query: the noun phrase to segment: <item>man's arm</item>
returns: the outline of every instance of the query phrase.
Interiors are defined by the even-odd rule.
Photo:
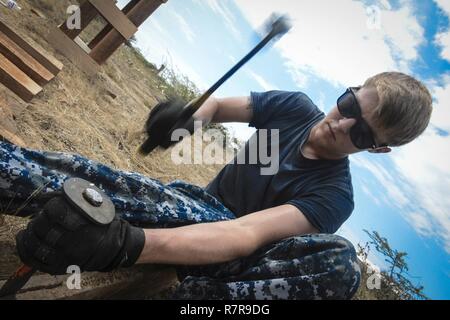
[[[251,121],[253,114],[253,112],[250,101],[250,97],[235,97],[219,99],[212,97],[210,97],[199,109],[194,115],[194,119],[203,121],[203,125],[207,125],[211,122],[219,123],[230,122],[240,122],[247,123]]]
[[[229,261],[249,255],[263,246],[293,236],[319,232],[309,222],[299,209],[291,205],[283,205],[250,214],[234,220],[228,221],[200,224],[170,229],[144,229],[146,239],[144,248],[137,263],[152,263],[194,265],[212,264]]]

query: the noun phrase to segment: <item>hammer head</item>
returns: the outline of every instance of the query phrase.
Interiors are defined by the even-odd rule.
[[[265,23],[265,28],[269,33],[269,35],[273,38],[278,39],[280,38],[288,32],[292,27],[291,19],[288,15],[272,14]]]

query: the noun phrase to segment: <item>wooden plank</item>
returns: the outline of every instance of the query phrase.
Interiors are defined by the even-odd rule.
[[[25,51],[35,59],[55,76],[62,70],[63,64],[45,51],[36,44],[31,45],[7,26],[7,25],[0,20],[0,30]]]
[[[137,27],[131,22],[123,12],[119,10],[117,6],[112,1],[98,0],[88,0],[98,11],[105,19],[108,23],[112,25],[126,40],[130,39],[137,31]]]
[[[100,41],[94,48],[93,47],[90,55],[97,63],[102,64],[125,42],[121,34],[117,30],[113,29]],[[137,27],[139,27],[159,6],[168,0],[140,0],[127,14],[127,16],[132,23]]]
[[[7,59],[4,55],[0,54],[0,82],[16,94],[22,99],[27,102],[28,102],[43,89],[22,71]]]
[[[80,37],[76,37],[74,40],[75,43],[87,53],[85,54],[89,54],[91,50],[88,46]]]
[[[73,41],[69,38],[58,28],[55,28],[50,31],[48,35],[48,39],[49,43],[53,45],[55,49],[59,51],[63,54],[70,60],[79,68],[87,74],[91,76],[96,74],[99,70],[99,65],[79,46]]]
[[[0,97],[0,140],[9,141],[9,142],[22,147],[26,147],[25,143],[20,136],[16,120],[15,115],[19,114],[24,111],[26,104],[17,101],[13,95],[1,94]],[[9,275],[14,271],[7,268],[8,262],[11,262],[17,265],[21,262],[17,259],[14,259],[15,246],[11,243],[2,240],[2,235],[6,235],[4,231],[2,234],[2,220],[0,216],[0,280],[6,271]],[[2,211],[0,207],[0,213]]]
[[[25,143],[17,134],[10,131],[4,128],[0,127],[0,141],[6,141],[13,144],[18,145],[16,146],[26,147],[26,145]]]
[[[48,18],[39,10],[35,8],[31,8],[30,11],[39,17],[43,19],[44,19]]]
[[[3,55],[31,78],[37,83],[42,86],[49,82],[50,80],[54,78],[53,74],[45,68],[37,61],[5,35],[4,33],[0,32],[0,51]]]
[[[112,25],[108,24],[107,24],[101,31],[89,44],[89,48],[93,48],[113,29]],[[132,0],[127,3],[127,4],[122,10],[122,11],[125,15],[141,0]]]
[[[71,39],[75,39],[90,23],[98,14],[98,12],[94,6],[87,0],[86,0],[80,5],[81,17],[80,15],[81,28],[79,29],[68,29],[67,26],[67,21],[60,26],[60,29]]]
[[[29,282],[15,297],[18,300],[69,300],[114,299],[142,299],[153,295],[176,283],[176,276],[172,269],[158,269],[147,266],[142,267],[136,266],[129,269],[122,269],[109,273],[102,273],[94,272],[81,274],[81,289],[73,290],[68,289],[66,282],[69,275],[53,277],[46,275],[36,275],[31,278]],[[6,281],[0,281],[0,286],[5,282]],[[10,299],[13,297],[5,297],[5,299]]]

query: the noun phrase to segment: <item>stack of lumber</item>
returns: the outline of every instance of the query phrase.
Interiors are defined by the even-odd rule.
[[[36,45],[32,45],[25,40],[0,20],[0,83],[12,91],[22,99],[28,102],[41,91],[43,86],[49,82],[60,72],[63,67],[62,63],[57,60]]]

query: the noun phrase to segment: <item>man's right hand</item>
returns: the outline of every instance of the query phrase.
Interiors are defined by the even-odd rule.
[[[148,135],[148,139],[141,148],[143,153],[150,153],[157,145],[167,149],[178,142],[176,141],[171,141],[171,132],[176,129],[187,129],[191,135],[194,131],[194,118],[191,116],[186,119],[175,128],[178,121],[182,119],[183,113],[186,112],[186,103],[181,100],[168,100],[170,101],[158,103],[151,112],[145,126],[145,130]],[[193,101],[188,104],[188,105],[193,103]]]
[[[50,200],[44,207],[42,212],[32,219],[25,230],[20,231],[16,237],[17,250],[23,263],[40,271],[54,275],[66,274],[68,266],[75,265],[79,266],[82,271],[111,271],[120,267],[128,267],[134,265],[141,253],[145,242],[145,235],[142,229],[131,226],[128,222],[117,217],[108,225],[98,225],[93,223],[76,209],[61,195]]]

